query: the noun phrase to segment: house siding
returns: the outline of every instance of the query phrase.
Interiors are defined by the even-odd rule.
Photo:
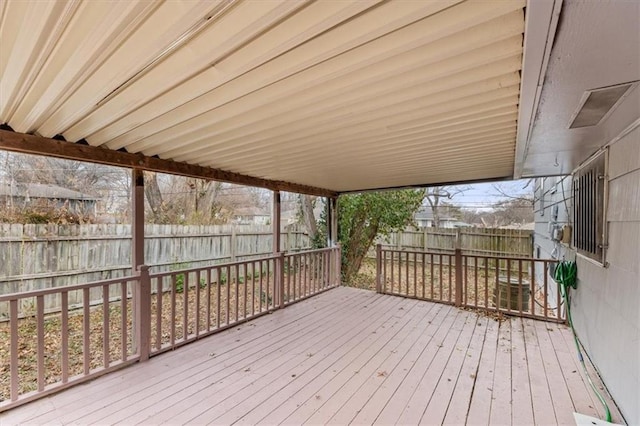
[[[556,257],[571,259],[575,256],[578,268],[578,289],[572,293],[572,314],[577,333],[589,356],[596,366],[606,385],[629,424],[640,424],[640,126],[609,147],[607,215],[608,245],[605,267],[581,255],[576,256],[569,246],[561,245]],[[545,204],[543,216],[538,209],[536,213],[535,245],[540,247],[541,257],[551,257],[555,244],[545,235],[550,206]],[[570,188],[564,187],[563,195],[569,200]],[[562,199],[561,190],[553,198]]]
[[[537,179],[534,192],[534,256],[542,259],[574,260],[575,254],[569,245],[553,240],[551,236],[551,227],[560,227],[571,223],[572,211],[571,188],[571,176],[558,176]],[[548,289],[548,295],[549,306],[555,308],[557,297],[555,286],[551,285]],[[550,272],[543,270],[543,265],[536,265],[536,283],[543,283],[544,274]],[[553,214],[557,206],[557,217]]]
[[[588,353],[595,364],[629,424],[640,424],[640,128],[637,128],[610,147],[608,176],[609,186],[607,213],[608,235],[608,249],[606,253],[607,269],[581,256],[577,256],[578,272],[578,289],[575,293],[572,305],[576,330]]]

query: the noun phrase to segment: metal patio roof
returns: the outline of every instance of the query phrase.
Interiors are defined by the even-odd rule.
[[[525,22],[523,1],[469,1],[451,0],[417,1],[277,1],[70,1],[10,0],[0,4],[0,120],[17,132],[84,142],[88,145],[203,166],[272,181],[282,181],[340,192],[513,177]]]

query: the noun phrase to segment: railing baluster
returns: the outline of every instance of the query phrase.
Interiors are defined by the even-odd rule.
[[[323,253],[318,253],[320,254],[316,254],[316,256],[318,264],[318,271],[316,285],[312,292],[309,294],[313,294],[318,291],[322,288],[322,283],[324,271],[324,262]]]
[[[478,258],[474,257],[474,306],[478,308]]]
[[[443,255],[441,254],[438,256],[439,260],[439,295],[438,300],[442,301],[444,300],[443,295]]]
[[[296,261],[299,267],[297,284],[295,290],[295,295],[297,299],[302,298],[302,291],[304,284],[305,276],[306,272],[305,255],[296,255],[297,260]]]
[[[287,268],[284,269],[287,275],[286,282],[286,288],[287,292],[285,296],[285,301],[284,299],[285,304],[289,303],[291,300],[295,300],[295,297],[292,298],[293,291],[292,290],[292,277],[293,279],[293,286],[295,286],[295,256],[288,256],[286,262]]]
[[[207,268],[206,299],[206,330],[208,333],[211,329],[211,294],[212,272],[212,268]]]
[[[296,259],[295,261],[298,266],[297,278],[294,282],[294,286],[293,290],[294,294],[294,300],[301,298],[301,292],[303,276],[305,267],[303,263],[303,257],[300,254],[294,255]]]
[[[109,297],[109,285],[102,285],[102,296],[103,302],[102,306],[103,310],[103,364],[104,368],[109,367],[110,361],[110,334],[109,336],[110,328],[109,326],[110,322]]]
[[[247,263],[243,263],[243,283],[244,290],[243,311],[243,318],[247,318],[247,308],[248,288],[248,284]]]
[[[171,274],[171,289],[170,293],[171,299],[171,312],[170,343],[171,347],[175,346],[176,334],[176,298],[177,282],[177,278],[176,274]]]
[[[452,256],[448,254],[448,266],[449,264],[448,271],[448,288],[449,286],[448,293],[448,301],[451,302],[452,300],[452,292],[453,294],[452,287],[453,289],[452,284],[453,279],[452,277],[453,273],[452,266]]]
[[[510,313],[512,309],[511,308],[512,303],[511,286],[511,261],[512,260],[508,259],[506,260],[507,276],[507,311]]]
[[[189,284],[189,274],[190,273],[186,272],[182,274],[183,278],[183,290],[182,329],[182,340],[186,341],[188,337],[188,310],[189,304],[188,300]]]
[[[216,271],[216,285],[217,289],[216,294],[216,328],[219,329],[221,324],[221,268],[217,266]]]
[[[327,283],[327,253],[323,251],[323,252],[320,253],[320,257],[322,257],[322,275],[320,275],[320,288],[317,290],[319,291],[324,289]]]
[[[543,304],[544,304],[543,310],[544,314],[544,318],[548,318],[548,270],[549,264],[546,260],[544,263],[544,267],[543,282],[544,286],[543,290],[544,300]]]
[[[432,252],[430,255],[430,296],[428,296],[432,299],[435,299],[434,294],[434,281],[435,277],[434,272],[434,255]]]
[[[418,253],[413,252],[413,295],[414,297],[418,297]]]
[[[234,269],[235,277],[235,322],[238,322],[239,318],[239,301],[240,297],[239,284],[240,279],[239,272],[239,266],[240,265],[236,264]]]
[[[317,275],[317,259],[315,255],[311,253],[310,257],[312,266],[311,273],[310,281],[308,287],[306,288],[305,295],[306,296],[310,293],[315,286],[315,283]]]
[[[69,375],[69,334],[68,332],[69,328],[68,319],[68,291],[62,291],[61,294],[61,342],[62,358],[61,362],[62,376],[62,383],[67,383]]]
[[[427,272],[427,264],[425,263],[427,259],[426,253],[422,253],[422,296],[423,300],[425,297],[424,292],[425,294],[425,283]]]
[[[536,262],[537,261],[533,260],[530,263],[531,267],[530,278],[530,311],[532,315],[535,315],[535,299],[536,295],[535,286]]]
[[[484,271],[485,269],[484,276],[485,274],[484,285],[484,306],[487,310],[489,308],[488,295],[488,285],[489,287],[488,274],[489,274],[488,269],[489,264],[488,259],[485,259],[484,266]]]
[[[162,324],[163,292],[163,278],[156,278],[156,286],[157,290],[156,297],[157,302],[156,305],[156,349],[160,350],[162,346]]]
[[[10,387],[11,401],[17,401],[19,394],[19,388],[18,343],[18,299],[10,299],[10,338],[11,342],[10,357],[10,371],[11,369]]]
[[[251,263],[251,277],[252,289],[251,293],[252,297],[251,298],[251,316],[255,315],[255,296],[256,298],[255,291],[255,279],[256,265],[255,261]]]
[[[556,283],[555,287],[556,295],[556,303],[557,309],[556,318],[559,322],[562,318],[562,311],[561,306],[562,302],[560,288],[559,289],[559,284]]]
[[[43,391],[45,386],[45,375],[44,352],[44,296],[41,295],[36,297],[36,306],[37,314],[36,312],[37,332],[37,387],[38,391]]]
[[[299,284],[298,293],[298,297],[302,297],[303,294],[303,290],[306,284],[308,277],[308,272],[309,267],[307,254],[302,254],[300,255],[299,256],[299,260],[302,264],[303,265],[303,269],[301,273],[301,278]]]
[[[265,290],[266,296],[265,300],[266,310],[268,310],[271,308],[270,295],[270,289],[272,280],[271,277],[271,260],[267,260],[266,263],[266,288]],[[275,281],[275,276],[274,279]]]
[[[387,292],[387,265],[388,261],[387,257],[388,251],[384,250],[383,253],[383,277],[382,284],[383,294]]]
[[[90,372],[90,293],[89,288],[84,288],[83,291],[83,365],[84,375],[88,375]]]
[[[495,288],[494,293],[497,294],[496,298],[495,307],[495,311],[499,310],[501,299],[502,294],[499,283],[499,277],[500,267],[499,260],[495,258]]]
[[[410,297],[410,284],[409,273],[410,255],[407,251],[405,254],[405,294]]]
[[[315,253],[317,254],[315,255],[316,261],[316,280],[315,285],[313,288],[313,292],[309,293],[310,295],[317,292],[320,288],[321,283],[322,279],[322,254]]]
[[[199,334],[200,326],[200,293],[201,289],[200,284],[201,276],[201,272],[199,269],[196,273],[195,294],[195,325],[194,329],[196,338]]]
[[[127,320],[127,282],[123,280],[120,284],[120,324],[120,328],[122,331],[120,338],[120,342],[122,345],[122,360],[125,361],[127,360]]]
[[[522,285],[522,260],[518,260],[518,305],[519,313],[522,314],[523,312],[522,300],[523,296]]]
[[[308,255],[308,256],[310,268],[309,269],[309,280],[306,284],[304,291],[303,296],[306,296],[309,292],[311,288],[313,288],[315,277],[316,270],[315,267],[316,267],[315,262],[315,257],[311,254]]]
[[[462,267],[463,284],[462,288],[464,289],[463,291],[463,295],[464,305],[468,305],[468,266],[469,268],[468,262],[468,258],[466,257],[462,257],[462,263],[461,267]]]
[[[261,260],[259,263],[259,272],[260,276],[259,283],[259,291],[260,295],[259,302],[259,312],[263,312],[263,265],[264,261]]]
[[[230,297],[231,277],[231,270],[229,266],[225,267],[226,273],[226,309],[225,313],[226,313],[226,324],[227,326],[230,322]]]
[[[395,257],[396,253],[394,251],[390,251],[391,258],[390,263],[390,270],[391,268],[390,275],[390,292],[391,294],[395,294],[394,288],[395,280],[394,276],[395,264]]]

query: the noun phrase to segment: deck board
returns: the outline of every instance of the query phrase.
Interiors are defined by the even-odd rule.
[[[489,424],[510,424],[512,421],[512,402],[511,387],[512,383],[511,378],[512,374],[511,355],[511,328],[512,322],[506,319],[500,326],[498,336],[498,344],[497,348],[492,389],[491,407]]]
[[[530,379],[529,381],[530,374],[525,346],[523,322],[515,320],[511,320],[511,350],[512,372],[512,386],[511,397],[513,402],[512,417],[512,423],[520,425],[533,425],[534,421],[531,394]]]
[[[326,423],[336,411],[346,403],[350,397],[358,392],[369,378],[376,377],[380,380],[384,377],[376,373],[385,371],[384,363],[395,365],[392,360],[397,353],[403,353],[401,346],[407,342],[416,341],[411,334],[416,333],[426,335],[425,331],[433,317],[440,311],[439,307],[430,307],[424,314],[414,318],[420,320],[421,327],[415,326],[416,322],[412,321],[414,329],[412,330],[405,326],[389,343],[376,352],[368,351],[361,354],[359,358],[363,356],[368,356],[368,360],[356,359],[329,382],[315,393],[319,398],[312,396],[286,418],[282,420],[288,423],[302,423],[306,421],[313,423]],[[268,422],[276,418],[264,419]],[[360,368],[363,364],[364,368]]]
[[[151,359],[2,414],[0,424],[220,424],[441,424],[534,424],[573,424],[573,410],[595,417],[602,413],[577,363],[570,330],[566,326],[514,318],[501,321],[451,306],[376,294],[363,290],[341,287]],[[621,422],[620,414],[612,404],[614,422]]]
[[[540,322],[534,322],[534,326],[536,330],[546,372],[548,378],[548,382],[557,422],[561,424],[570,424],[574,422],[573,413],[575,409],[573,402],[565,382],[562,372],[563,368],[561,367],[555,354],[550,340],[549,329],[553,330],[553,326]]]

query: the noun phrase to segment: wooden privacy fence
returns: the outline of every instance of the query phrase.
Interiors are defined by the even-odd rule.
[[[548,272],[550,265],[556,260],[465,254],[459,249],[447,252],[396,250],[377,245],[376,254],[376,292],[455,305],[461,307],[475,308],[487,311],[564,323],[566,318],[558,284],[550,278]],[[542,277],[539,282],[536,277]]]
[[[516,229],[472,228],[423,228],[419,230],[407,230],[390,234],[386,239],[378,239],[377,243],[398,249],[425,251],[453,251],[458,245],[467,254],[503,256],[532,257],[533,253],[533,231]]]
[[[279,253],[256,259],[150,274],[148,266],[142,266],[133,276],[65,287],[5,295],[0,295],[0,305],[8,305],[9,321],[0,325],[0,383],[0,412],[116,369],[137,361],[144,361],[153,356],[320,293],[340,284],[341,251],[339,247],[292,253]],[[45,315],[46,298],[57,297],[62,301],[61,313]],[[81,309],[71,311],[69,301],[73,291],[82,294]],[[97,302],[89,293],[94,290],[102,295]],[[20,307],[32,304],[34,311],[26,311]],[[122,293],[127,297],[113,297]]]
[[[131,273],[131,225],[36,225],[0,224],[0,294],[46,289],[127,276]],[[210,266],[219,263],[240,260],[272,253],[273,236],[270,226],[239,225],[197,226],[165,225],[145,225],[145,254],[152,273],[195,267]],[[282,251],[308,249],[310,241],[306,233],[294,227],[282,232]],[[47,298],[45,312],[60,310],[60,298]],[[82,295],[71,293],[69,301],[70,305],[82,304]],[[8,311],[0,309],[0,320],[8,315]],[[91,294],[100,299],[99,290],[91,289]]]

